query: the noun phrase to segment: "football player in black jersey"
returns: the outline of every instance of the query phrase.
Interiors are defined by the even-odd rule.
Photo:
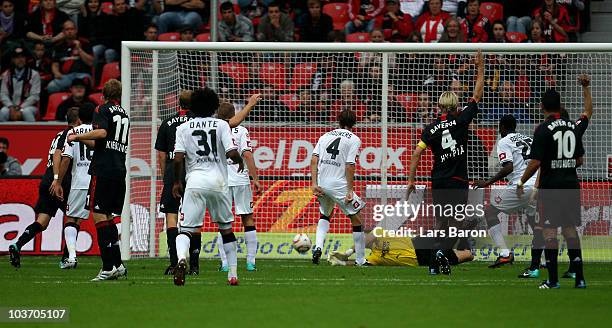
[[[83,142],[89,146],[94,146],[94,152],[89,171],[91,179],[86,206],[93,214],[102,261],[102,268],[99,273],[92,281],[98,281],[116,279],[123,276],[127,278],[127,270],[122,262],[117,227],[113,220],[114,216],[122,214],[126,189],[126,157],[128,148],[130,121],[128,114],[124,108],[119,104],[121,96],[121,82],[115,79],[111,79],[104,84],[102,93],[106,102],[95,109],[93,120],[93,130],[83,134],[70,134],[67,140]]]
[[[531,263],[529,268],[519,275],[519,278],[538,278],[541,255],[545,247],[545,240],[543,232],[543,220],[541,220],[533,226],[534,235],[531,250]],[[590,88],[590,78],[587,74],[582,74],[578,77],[578,81],[582,87],[584,102],[584,111],[575,122],[575,129],[576,137],[582,138],[588,126],[593,113],[592,95]],[[573,261],[572,256],[581,252],[579,249],[568,252],[570,259],[569,269],[563,274],[562,278],[567,278],[576,279],[577,264],[581,265],[582,261]],[[565,109],[561,107],[561,119],[570,120],[569,115]],[[576,165],[579,166],[582,164],[582,158],[578,158]],[[580,240],[576,238],[577,242],[572,245],[580,247]],[[540,175],[539,171],[536,186],[539,187]],[[536,193],[532,193],[532,197],[536,198]],[[570,241],[566,240],[569,248]]]
[[[424,128],[419,142],[413,153],[411,160],[408,187],[408,197],[415,189],[415,175],[424,149],[430,148],[433,154],[434,162],[431,173],[433,203],[442,206],[449,204],[457,208],[456,204],[467,204],[469,185],[467,167],[467,151],[468,127],[479,111],[478,102],[482,99],[484,84],[484,59],[480,50],[476,53],[475,61],[477,72],[477,79],[472,97],[467,105],[462,111],[458,111],[458,97],[454,92],[446,91],[439,97],[438,106],[442,113],[440,117]],[[444,255],[444,250],[452,249],[456,239],[447,238],[449,225],[462,227],[463,222],[451,222],[452,217],[437,215],[435,227],[437,231],[445,231],[445,236],[437,236],[431,248],[433,253],[431,257],[432,261],[429,268],[431,274],[450,274],[450,266],[448,260]]]
[[[78,115],[78,108],[71,108],[67,114],[67,120],[69,127],[58,133],[53,139],[50,146],[46,171],[41,180],[39,187],[39,197],[34,209],[37,214],[36,221],[28,226],[18,239],[16,243],[9,246],[10,263],[16,268],[20,267],[20,249],[31,240],[39,233],[43,231],[47,228],[51,218],[55,216],[58,209],[61,209],[64,213],[66,209],[66,203],[70,191],[71,177],[71,171],[67,169],[71,166],[71,158],[63,155],[64,145],[66,141],[66,136],[72,128],[81,124]]]
[[[163,179],[164,185],[160,199],[160,211],[166,214],[167,240],[168,249],[170,260],[170,264],[166,269],[164,275],[172,275],[177,262],[176,247],[176,237],[178,233],[177,223],[180,200],[173,197],[172,193],[172,189],[174,182],[173,159],[174,161],[174,149],[176,134],[176,129],[183,123],[194,118],[190,111],[190,99],[193,92],[185,89],[179,96],[179,104],[180,108],[178,112],[163,121],[159,128],[155,145],[158,155],[158,162],[163,173]],[[195,275],[199,274],[199,254],[201,246],[201,238],[194,237],[195,234],[192,234],[190,249],[190,257],[189,274]],[[254,94],[245,107],[228,121],[229,125],[233,128],[239,125],[247,116],[261,98],[260,94]]]

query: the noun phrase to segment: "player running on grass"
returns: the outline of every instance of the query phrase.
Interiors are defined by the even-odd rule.
[[[456,208],[467,203],[469,189],[467,163],[467,143],[469,125],[479,111],[478,103],[482,98],[484,86],[484,59],[480,49],[475,55],[475,62],[477,70],[477,78],[472,97],[463,111],[458,111],[458,97],[454,92],[446,91],[439,97],[438,106],[443,114],[436,121],[426,126],[423,130],[421,138],[414,151],[411,160],[407,199],[415,189],[416,172],[425,149],[430,148],[433,154],[434,162],[431,172],[432,182],[432,198],[434,205],[445,206],[449,204]],[[448,275],[452,272],[449,262],[445,255],[455,244],[456,238],[436,237],[430,246],[432,254],[428,272],[433,275],[441,273]],[[436,219],[436,229],[444,232],[448,237],[448,229],[452,225],[464,230],[463,223],[456,221],[453,216],[438,215]]]
[[[365,202],[359,198],[353,190],[353,185],[356,161],[361,144],[361,140],[351,131],[356,122],[356,116],[354,112],[349,110],[344,110],[337,115],[340,128],[329,132],[320,137],[313,151],[311,162],[312,191],[319,201],[319,208],[321,215],[317,226],[315,246],[313,252],[312,260],[313,264],[319,264],[326,235],[329,229],[330,221],[336,204],[351,220],[355,247],[356,259],[355,264],[359,266],[367,264],[365,257],[365,241],[361,218],[359,213],[365,206]]]
[[[67,203],[66,218],[64,226],[64,250],[60,266],[61,269],[65,269],[76,268],[77,264],[76,251],[76,244],[81,222],[89,218],[89,210],[85,208],[86,199],[91,177],[88,172],[93,154],[93,147],[90,147],[80,142],[67,142],[65,148],[65,155],[73,160],[71,170],[72,180]],[[84,106],[78,109],[78,114],[81,124],[72,129],[71,133],[80,134],[86,133],[92,130],[93,108]]]
[[[176,246],[178,262],[174,272],[174,285],[184,285],[187,271],[187,259],[191,242],[192,234],[198,234],[198,239],[203,223],[203,219],[207,208],[210,213],[212,221],[217,223],[222,236],[223,246],[228,259],[229,268],[228,275],[228,284],[233,285],[238,285],[237,269],[236,238],[232,230],[232,224],[234,217],[231,211],[231,202],[228,196],[228,165],[227,158],[238,164],[238,172],[242,171],[243,163],[232,136],[230,126],[226,121],[212,117],[219,106],[219,99],[216,93],[210,88],[205,88],[194,92],[191,98],[191,110],[195,118],[179,126],[176,131],[175,156],[173,163],[174,167],[174,178],[173,195],[176,199],[182,196],[180,212],[181,221],[179,234],[176,239]],[[184,188],[182,177],[186,167],[186,185]]]
[[[490,268],[494,268],[514,262],[514,257],[505,242],[498,216],[500,212],[508,214],[519,213],[524,209],[529,223],[533,228],[535,224],[536,207],[534,203],[529,200],[534,189],[536,179],[535,176],[528,180],[524,185],[525,194],[519,198],[515,192],[517,183],[527,167],[532,139],[522,134],[516,132],[516,119],[511,115],[504,115],[499,121],[499,132],[502,137],[497,144],[497,156],[502,168],[496,175],[487,180],[479,180],[474,183],[475,187],[485,188],[504,178],[509,176],[509,182],[503,192],[495,198],[485,210],[485,216],[490,236],[500,251],[500,254]]]
[[[367,264],[375,266],[425,266],[429,265],[430,261],[431,252],[423,238],[395,237],[376,237],[371,231],[365,235],[365,246],[373,252],[366,258]],[[446,250],[444,255],[448,258],[450,266],[474,260],[471,250]],[[354,262],[348,261],[349,257],[354,253],[355,247],[353,247],[344,252],[332,252],[327,260],[333,265],[351,266]]]
[[[238,173],[238,166],[232,162],[229,163],[228,174],[228,179],[229,191],[228,196],[233,202],[235,210],[235,214],[239,215],[244,229],[244,236],[247,248],[246,263],[246,267],[247,271],[256,271],[256,265],[255,260],[257,249],[257,243],[256,228],[253,216],[253,193],[249,176],[253,178],[253,186],[256,194],[259,194],[262,190],[252,152],[253,150],[248,130],[242,126],[237,126],[232,129],[232,133],[240,154],[246,165],[246,169]],[[220,104],[217,117],[224,120],[229,121],[235,116],[235,107],[230,103],[225,102]],[[223,242],[221,234],[219,234],[217,243],[220,257],[222,262],[220,270],[226,273],[229,269],[227,259],[223,246]],[[257,101],[259,95],[255,95],[254,101]]]
[[[19,237],[16,243],[9,246],[9,257],[11,265],[17,268],[21,267],[20,256],[20,250],[26,244],[47,228],[51,218],[55,216],[58,208],[65,212],[67,200],[70,194],[71,178],[71,171],[68,170],[71,161],[68,155],[69,150],[65,148],[68,133],[74,126],[81,125],[78,116],[78,111],[70,109],[67,114],[67,120],[69,127],[58,133],[52,140],[48,155],[47,168],[40,182],[38,200],[35,206],[35,211],[37,215],[35,222],[29,225]]]

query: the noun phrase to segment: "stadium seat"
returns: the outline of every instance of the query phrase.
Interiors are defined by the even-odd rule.
[[[233,79],[236,86],[237,87],[246,82],[249,78],[249,69],[247,65],[239,63],[230,62],[230,63],[221,64],[219,67],[219,70],[227,75],[232,79]]]
[[[297,94],[284,94],[279,96],[279,98],[280,102],[284,104],[290,111],[296,111],[298,106],[300,105],[300,100]]]
[[[278,89],[284,90],[286,87],[286,69],[284,65],[280,63],[265,63],[261,65],[259,75],[262,82],[269,84]]]
[[[180,39],[180,33],[176,32],[170,32],[166,33],[163,33],[158,36],[158,41],[179,41]]]
[[[345,26],[349,22],[348,8],[348,4],[344,3],[331,3],[323,5],[323,12],[331,17],[333,21],[333,26],[334,30],[344,30]]]
[[[406,113],[411,113],[415,111],[417,107],[417,105],[418,95],[413,93],[406,93],[395,96],[396,100],[406,111]]]
[[[98,105],[100,105],[104,103],[103,94],[101,93],[94,93],[89,95],[89,99]]]
[[[55,116],[57,111],[58,106],[65,100],[69,97],[70,97],[70,93],[66,92],[57,92],[59,93],[54,93],[49,95],[47,109],[45,116],[43,118],[44,121],[51,121],[55,120]]]
[[[358,33],[353,33],[346,36],[346,42],[351,42],[355,43],[364,42],[368,42],[370,41],[370,37],[369,33],[361,32],[356,32]]]
[[[504,15],[503,6],[502,4],[490,2],[483,2],[480,6],[480,11],[482,15],[488,18],[491,23],[496,21],[499,20],[503,20]]]
[[[201,33],[196,36],[196,41],[201,42],[210,42],[210,33]]]
[[[113,3],[111,2],[103,2],[99,5],[101,6],[101,10],[104,14],[111,15],[113,14]]]
[[[294,91],[302,87],[310,85],[312,79],[316,72],[317,68],[317,63],[302,63],[296,65],[293,70],[292,75],[290,87],[291,90]]]
[[[528,36],[523,33],[519,32],[506,32],[506,38],[512,42],[515,43],[520,43],[528,39]]]
[[[119,62],[112,62],[114,63],[109,63],[104,65],[102,71],[100,81],[100,83],[97,89],[97,90],[101,90],[106,82],[111,79],[116,79],[120,77],[120,71]]]

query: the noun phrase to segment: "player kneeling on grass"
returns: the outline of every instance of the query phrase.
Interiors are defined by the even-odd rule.
[[[21,248],[36,236],[47,228],[52,217],[56,215],[58,209],[65,211],[67,206],[66,201],[70,194],[71,178],[71,171],[68,170],[71,161],[65,146],[68,133],[74,127],[80,124],[77,110],[70,110],[67,114],[67,119],[69,127],[58,133],[52,140],[48,155],[47,168],[40,182],[38,200],[35,206],[35,211],[37,215],[35,222],[29,225],[19,237],[16,243],[9,246],[9,256],[11,265],[17,268],[21,267],[20,254]]]
[[[187,268],[187,258],[189,254],[190,242],[192,233],[200,233],[203,223],[204,216],[207,209],[210,213],[211,219],[218,224],[222,237],[223,245],[229,264],[228,281],[229,285],[238,285],[237,270],[236,238],[231,226],[234,219],[231,209],[231,203],[228,197],[228,158],[238,165],[238,172],[243,171],[243,163],[232,136],[229,124],[225,121],[212,117],[219,106],[219,98],[212,89],[206,88],[194,92],[191,98],[191,110],[195,118],[179,126],[176,131],[176,136],[174,166],[174,178],[173,195],[178,198],[182,196],[180,212],[180,231],[176,239],[176,246],[178,263],[174,271],[174,285],[184,285]],[[184,190],[182,180],[183,172],[186,168],[186,185]]]
[[[529,162],[530,149],[532,141],[530,137],[516,132],[516,119],[511,115],[505,115],[499,121],[499,132],[502,138],[497,145],[497,154],[502,168],[496,175],[485,181],[476,181],[475,186],[481,188],[487,187],[508,176],[510,181],[503,192],[485,209],[485,216],[489,232],[495,244],[500,250],[500,254],[494,263],[488,267],[493,268],[514,262],[514,255],[510,251],[504,240],[498,215],[501,211],[507,214],[518,213],[525,209],[529,224],[534,231],[534,235],[539,232],[542,240],[541,230],[536,231],[535,224],[536,206],[529,200],[535,189],[536,176],[530,178],[524,185],[525,194],[519,198],[515,192],[517,183],[523,174]]]
[[[233,201],[235,208],[235,214],[240,215],[242,223],[244,227],[244,233],[247,250],[246,263],[247,271],[256,271],[255,257],[257,250],[257,243],[256,228],[253,217],[253,194],[250,183],[249,174],[253,180],[253,185],[256,195],[260,193],[262,189],[258,176],[256,167],[253,158],[251,142],[248,130],[244,127],[238,126],[232,129],[232,133],[240,154],[246,164],[247,169],[238,173],[238,165],[232,162],[229,163],[228,174],[228,182],[229,188],[228,197]],[[217,117],[224,120],[228,121],[235,116],[235,107],[230,103],[225,102],[220,104]],[[224,272],[228,271],[227,257],[223,247],[223,240],[221,234],[218,235],[218,244],[219,254],[222,261],[220,270]]]
[[[321,216],[317,226],[315,247],[313,251],[312,263],[319,264],[326,235],[329,229],[330,219],[336,204],[340,207],[344,214],[350,218],[353,230],[353,238],[355,243],[356,265],[366,265],[365,256],[365,243],[361,218],[359,214],[360,210],[364,208],[365,204],[353,191],[353,183],[356,159],[362,141],[350,131],[356,122],[356,116],[354,112],[349,110],[343,110],[338,116],[340,128],[329,132],[320,137],[313,151],[311,162],[312,193],[318,198]]]
[[[365,247],[373,252],[366,258],[367,264],[375,266],[428,266],[431,261],[431,252],[428,245],[430,243],[423,238],[397,237],[376,237],[371,231],[365,235]],[[449,250],[444,251],[450,265],[455,265],[473,260],[473,256],[470,250]],[[353,265],[353,262],[347,260],[355,252],[355,246],[344,252],[332,252],[327,260],[333,265]]]

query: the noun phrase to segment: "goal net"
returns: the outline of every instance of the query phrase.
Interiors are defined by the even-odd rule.
[[[380,221],[375,220],[376,204],[392,204],[404,198],[411,154],[420,138],[422,128],[438,116],[437,99],[443,91],[452,90],[459,96],[461,108],[472,95],[475,81],[474,53],[479,46],[485,53],[485,89],[480,112],[469,128],[468,154],[469,179],[487,179],[500,169],[496,151],[498,121],[505,114],[514,115],[518,123],[517,131],[532,137],[534,127],[543,120],[539,98],[547,88],[555,88],[562,94],[562,102],[571,119],[576,120],[584,109],[582,90],[576,79],[580,73],[591,75],[594,109],[594,116],[583,139],[586,150],[584,165],[579,169],[582,189],[582,224],[579,228],[586,261],[612,261],[611,216],[612,134],[612,47],[592,44],[539,45],[525,44],[323,44],[123,42],[123,105],[130,110],[132,129],[130,134],[129,215],[124,215],[123,243],[127,246],[128,230],[131,257],[167,256],[164,215],[158,211],[163,176],[153,147],[160,122],[177,111],[179,92],[209,86],[216,90],[222,99],[231,103],[240,111],[251,94],[261,93],[263,98],[243,124],[250,132],[255,163],[265,191],[254,198],[254,215],[258,236],[257,258],[309,258],[291,249],[291,240],[297,232],[307,232],[313,241],[319,216],[318,205],[309,188],[310,157],[315,144],[322,134],[337,127],[336,114],[346,107],[357,113],[358,123],[353,132],[363,140],[357,163],[355,190],[368,204],[362,212],[366,231],[382,225],[391,229],[402,227],[432,227],[434,218],[425,216],[413,221],[399,218]],[[513,248],[517,260],[528,259],[532,232],[523,214],[506,215],[500,217],[508,245]],[[346,249],[352,245],[350,221],[336,209],[323,252]],[[202,257],[217,257],[216,227],[207,216],[202,235]],[[498,251],[488,237],[473,239],[474,253],[477,259],[495,259]],[[417,172],[419,191],[430,187],[431,153],[427,149]],[[504,182],[480,192],[471,202],[489,203],[504,186]],[[237,232],[240,256],[247,254],[238,215],[233,228]],[[482,219],[480,227],[487,229]]]

